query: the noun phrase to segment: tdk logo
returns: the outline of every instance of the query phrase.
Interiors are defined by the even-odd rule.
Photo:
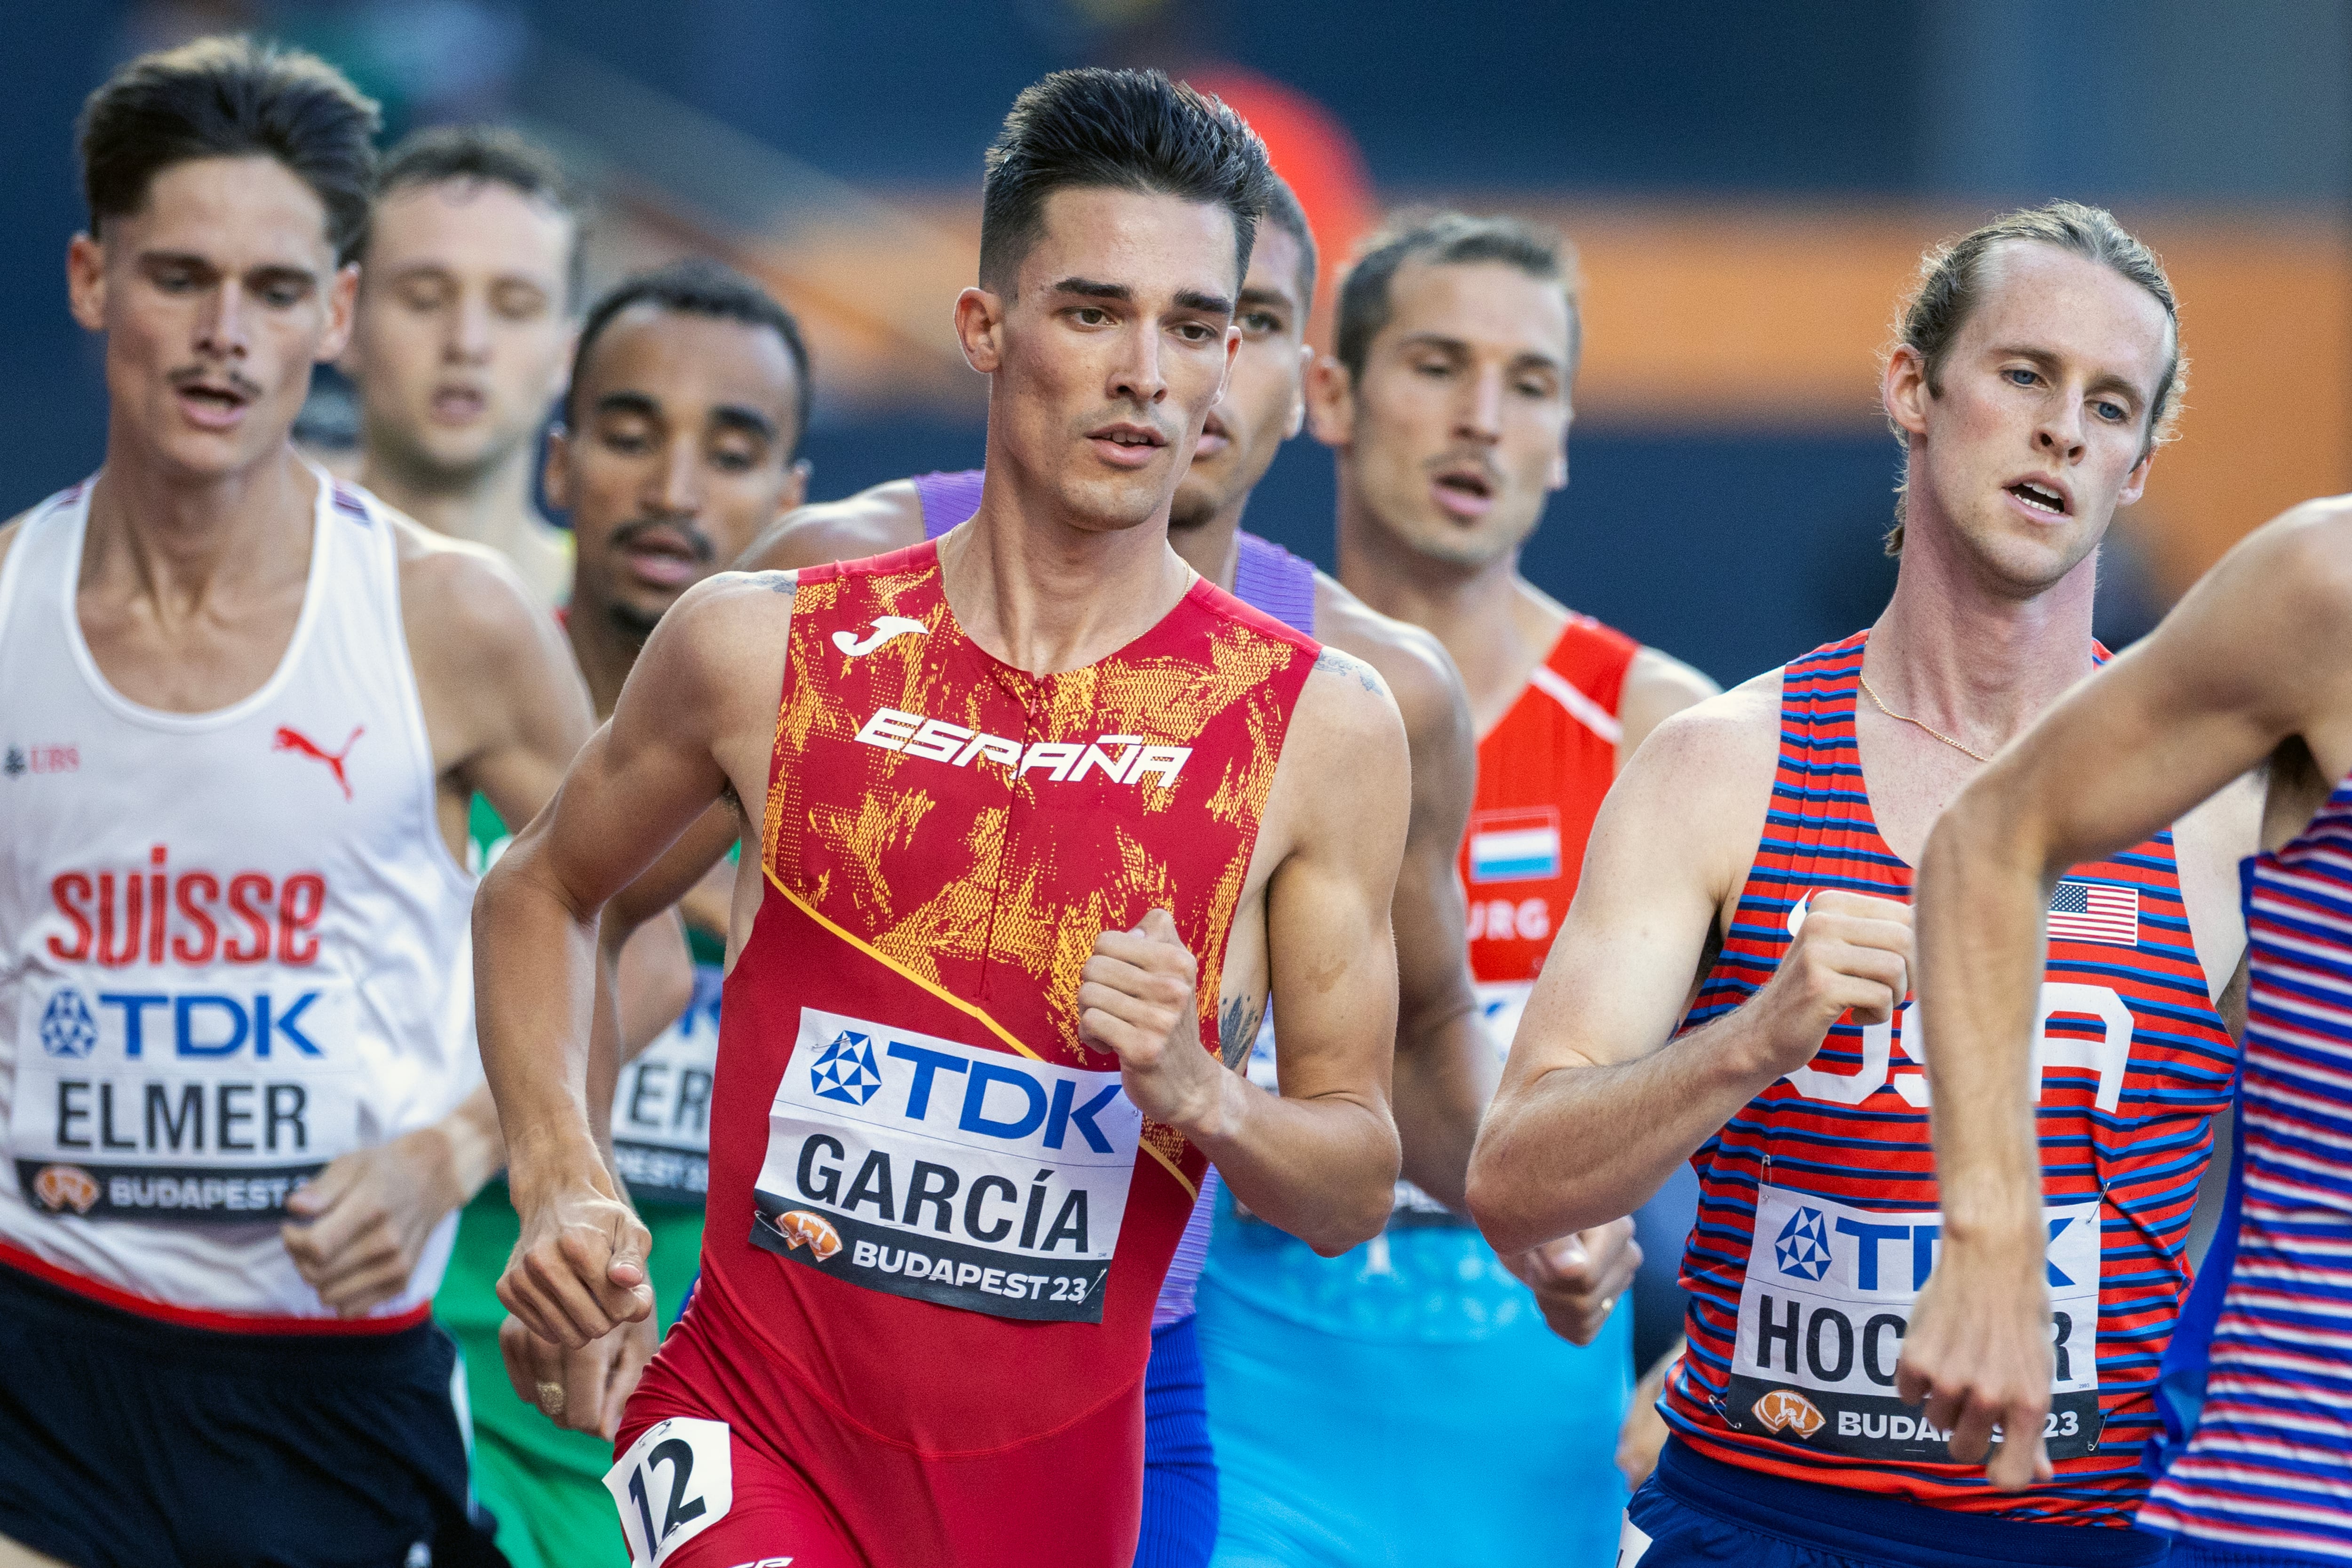
[[[1827,1274],[1832,1261],[1823,1216],[1818,1209],[1801,1206],[1793,1213],[1779,1235],[1774,1247],[1780,1272],[1808,1280],[1819,1281]]]
[[[819,1097],[862,1107],[883,1084],[877,1066],[869,1035],[844,1030],[826,1047],[811,1068],[812,1088]]]
[[[68,985],[54,993],[45,1008],[39,1026],[39,1037],[44,1051],[51,1057],[77,1059],[87,1058],[99,1042],[97,1024],[79,990]]]
[[[885,707],[877,710],[856,734],[856,741],[885,750],[963,767],[977,760],[1002,763],[1017,779],[1042,771],[1052,783],[1080,782],[1099,770],[1108,783],[1133,785],[1150,776],[1165,787],[1173,786],[1192,748],[1148,743],[1139,735],[1106,735],[1091,742],[1035,742],[1024,746],[1021,742]]]

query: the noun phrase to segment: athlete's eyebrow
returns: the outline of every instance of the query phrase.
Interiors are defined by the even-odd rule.
[[[713,409],[709,416],[711,424],[721,428],[738,430],[765,440],[773,440],[779,433],[779,427],[775,421],[753,407],[738,405],[722,405]]]
[[[607,393],[597,399],[593,406],[593,412],[600,415],[607,414],[635,415],[649,418],[658,418],[663,411],[658,400],[645,393],[624,389]]]
[[[2145,406],[2151,395],[2119,373],[2106,372],[2092,376],[2085,388],[2086,394],[2120,395],[2137,406]],[[2062,356],[2048,349],[2021,344],[1996,345],[1991,352],[1996,358],[2025,358],[2046,373],[2054,373],[2063,363]]]
[[[1244,287],[1240,292],[1239,302],[1242,306],[1269,306],[1285,310],[1295,310],[1295,302],[1288,295],[1277,289]]]
[[[1052,291],[1130,303],[1133,297],[1131,289],[1126,285],[1097,281],[1073,276],[1063,279],[1051,286]]]
[[[1223,296],[1190,289],[1178,289],[1174,296],[1174,301],[1180,308],[1212,315],[1232,315],[1234,307],[1233,300]]]

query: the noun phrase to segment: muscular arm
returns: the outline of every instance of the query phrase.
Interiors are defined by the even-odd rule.
[[[2352,761],[2352,513],[2337,503],[2315,503],[2243,542],[2146,639],[2062,700],[1968,785],[1938,820],[1923,859],[1918,885],[1925,1048],[1945,1231],[1936,1274],[1916,1313],[1901,1366],[1906,1398],[1928,1397],[1930,1417],[1953,1431],[1952,1452],[1966,1462],[1984,1457],[1992,1424],[2039,1434],[2049,1398],[2048,1305],[2030,1037],[2044,957],[2045,902],[2062,872],[2142,841],[2296,737],[2305,740],[2332,780]],[[2021,1488],[2048,1468],[2040,1441],[2003,1448],[1990,1468],[1996,1485]]]
[[[576,1347],[651,1310],[642,1264],[646,1234],[616,1194],[592,1126],[588,1042],[599,912],[731,786],[763,777],[770,695],[781,688],[791,581],[727,574],[695,587],[661,621],[633,671],[611,722],[583,748],[551,809],[530,823],[484,883],[475,909],[478,1005],[484,1064],[509,1138],[509,1178],[523,1233],[499,1292],[510,1310],[541,1337]]]
[[[1393,1103],[1405,1176],[1443,1203],[1460,1210],[1470,1149],[1499,1071],[1497,1058],[1480,1019],[1467,961],[1465,898],[1457,859],[1475,792],[1476,756],[1467,698],[1442,646],[1425,633],[1371,613],[1328,582],[1320,583],[1318,629],[1327,644],[1373,666],[1398,701],[1410,755],[1410,811],[1391,916],[1396,942],[1399,1004],[1394,1057]]]
[[[1631,1214],[1746,1101],[1817,1051],[1831,1024],[1850,1005],[1864,1021],[1884,1021],[1903,994],[1908,911],[1888,900],[1822,894],[1770,984],[1738,1010],[1671,1042],[1719,913],[1743,880],[1760,833],[1778,739],[1778,680],[1769,677],[1700,705],[1660,726],[1611,792],[1596,821],[1575,900],[1541,973],[1473,1155],[1468,1193],[1472,1213],[1497,1251],[1511,1253]]]
[[[1327,649],[1308,680],[1292,721],[1259,834],[1260,853],[1279,854],[1265,887],[1267,958],[1274,1004],[1281,1021],[1280,1095],[1269,1095],[1199,1047],[1193,990],[1197,970],[1165,911],[1152,910],[1137,931],[1100,936],[1078,992],[1082,1036],[1119,1056],[1128,1096],[1144,1113],[1181,1131],[1210,1158],[1239,1203],[1329,1257],[1368,1239],[1386,1223],[1400,1159],[1390,1104],[1390,1066],[1396,1025],[1395,952],[1388,918],[1410,810],[1407,751],[1395,704],[1368,666]]]

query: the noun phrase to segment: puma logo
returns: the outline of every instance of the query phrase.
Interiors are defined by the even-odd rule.
[[[909,633],[923,634],[929,630],[923,622],[901,616],[885,616],[875,619],[872,632],[863,639],[847,630],[835,631],[832,638],[834,646],[848,658],[858,658],[868,654],[898,637]]]
[[[348,802],[353,797],[345,773],[344,762],[356,740],[363,733],[363,727],[355,727],[341,752],[330,753],[294,728],[282,726],[276,731],[271,748],[273,752],[289,752],[316,760],[329,767]]]

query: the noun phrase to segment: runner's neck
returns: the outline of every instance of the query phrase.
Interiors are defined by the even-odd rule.
[[[2093,668],[2093,608],[2097,557],[2095,550],[2055,584],[2032,595],[2004,590],[1949,529],[1932,527],[1908,529],[1895,595],[1872,631],[1864,671],[1877,697],[1895,711],[1922,721],[1990,756]]]
[[[1570,613],[1520,576],[1517,549],[1476,568],[1441,562],[1409,548],[1367,514],[1343,476],[1339,513],[1339,581],[1378,613],[1421,626],[1438,637],[1461,674],[1471,705],[1475,731],[1483,737],[1504,717],[1558,640]]]
[[[1195,574],[1168,544],[1164,525],[1150,523],[1112,531],[1081,529],[1061,520],[1053,502],[1032,504],[1006,486],[1002,496],[992,484],[971,524],[940,542],[941,588],[961,628],[982,650],[1014,668],[1040,676],[1084,667],[1114,652],[1158,624],[1188,592]]]
[[[235,579],[240,590],[254,586],[254,580],[283,577],[298,582],[307,577],[319,482],[289,447],[247,468],[193,486],[168,475],[141,454],[113,444],[93,486],[80,572],[84,590],[114,601],[146,600],[153,605],[158,621],[167,626],[196,614],[222,581]]]
[[[1239,526],[1249,498],[1246,491],[1240,498],[1195,528],[1180,528],[1171,525],[1169,531],[1170,545],[1193,570],[1229,594],[1234,590],[1238,556]]]

